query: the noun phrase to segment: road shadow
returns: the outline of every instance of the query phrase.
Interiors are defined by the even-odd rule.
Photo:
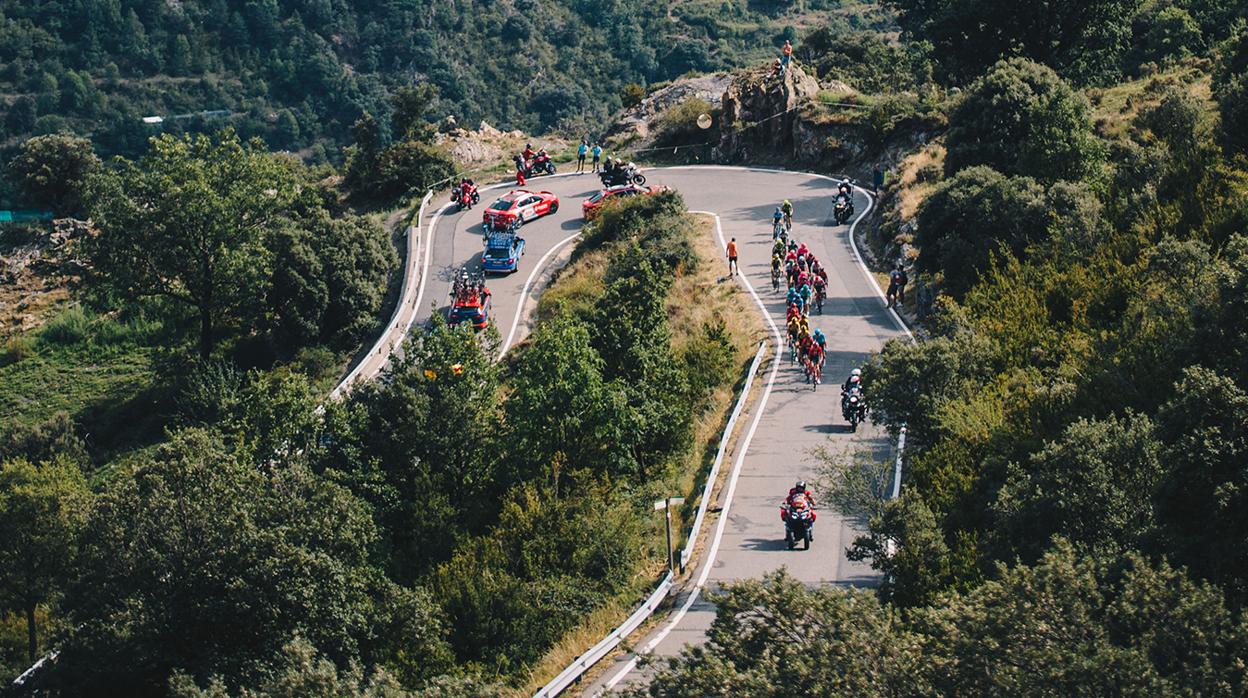
[[[561,230],[570,231],[579,230],[584,226],[585,222],[583,218],[579,217],[570,219],[563,222],[560,227]]]
[[[741,547],[745,549],[759,551],[788,552],[787,545],[783,538],[776,539],[772,538],[749,538],[742,542]]]

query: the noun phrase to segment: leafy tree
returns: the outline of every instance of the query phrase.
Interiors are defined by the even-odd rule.
[[[437,88],[428,83],[420,83],[420,85],[398,88],[391,99],[393,111],[392,121],[394,135],[398,141],[411,140],[419,142],[428,142],[434,133],[426,118],[432,106],[437,100],[438,95]]]
[[[67,458],[61,457],[36,464],[26,460],[9,460],[0,465],[0,601],[6,607],[20,611],[25,615],[28,639],[28,659],[33,662],[38,657],[39,647],[35,610],[65,588],[68,577],[73,568],[78,541],[90,504],[90,493],[79,467]]]
[[[913,492],[904,492],[901,498],[889,500],[881,513],[869,522],[869,535],[859,536],[847,552],[849,559],[856,561],[870,560],[872,567],[885,575],[879,591],[882,598],[900,606],[914,606],[930,603],[951,579],[950,551],[931,509]]]
[[[1244,688],[1244,670],[1236,658],[1248,636],[1228,612],[1218,590],[1195,583],[1166,564],[1153,565],[1137,554],[1101,560],[1077,554],[1071,546],[1062,541],[1034,567],[999,568],[997,578],[967,593],[952,596],[915,615],[911,627],[923,637],[924,672],[938,695],[1154,694],[1233,695]]]
[[[782,570],[755,580],[736,582],[715,597],[716,614],[705,646],[685,648],[678,660],[671,660],[645,689],[636,690],[634,694],[680,698],[747,695],[756,696],[813,695],[825,696],[896,695],[922,695],[921,660],[914,641],[891,613],[870,594],[857,590],[811,589]]]
[[[1092,132],[1086,104],[1052,69],[1025,59],[999,61],[983,76],[972,84],[950,118],[951,126],[947,138],[946,174],[952,175],[965,168],[977,165],[987,165],[1007,175],[1025,175],[1044,182],[1060,180],[1086,180],[1098,174],[1102,167],[1103,153]]]
[[[1158,418],[1159,433],[1166,446],[1161,456],[1167,467],[1157,500],[1158,515],[1166,523],[1167,546],[1175,557],[1201,575],[1221,583],[1234,598],[1248,598],[1248,582],[1242,574],[1248,563],[1248,518],[1244,494],[1248,492],[1248,394],[1228,378],[1207,369],[1196,367],[1186,370]]]
[[[1242,155],[1248,154],[1248,128],[1248,71],[1234,77],[1218,91],[1217,97],[1221,118],[1220,136],[1223,144],[1230,152]]]
[[[252,327],[261,312],[256,302],[264,297],[272,258],[264,239],[296,198],[295,176],[288,165],[263,151],[258,141],[243,144],[231,130],[213,137],[199,136],[176,138],[168,135],[153,139],[150,153],[137,163],[121,162],[118,170],[103,178],[95,194],[91,212],[100,232],[90,252],[101,283],[127,297],[165,297],[192,310],[199,324],[199,355],[210,358],[222,326]]]
[[[529,484],[514,489],[503,502],[498,523],[488,535],[472,539],[457,550],[455,556],[436,571],[434,587],[451,623],[450,639],[461,662],[484,665],[501,674],[512,673],[537,661],[563,636],[604,601],[626,590],[638,564],[635,551],[640,545],[640,520],[633,506],[615,493],[613,485],[582,472],[573,474],[560,486],[573,495],[560,497],[554,487]]]
[[[471,331],[449,327],[437,313],[429,332],[411,337],[401,357],[392,362],[385,381],[356,388],[345,404],[327,406],[327,437],[316,456],[318,467],[336,469],[356,492],[372,504],[388,550],[392,574],[400,581],[410,581],[450,556],[457,539],[469,532],[479,532],[496,514],[495,504],[502,493],[494,444],[499,435],[498,368],[492,360],[498,346],[484,348]]]
[[[1142,24],[1142,35],[1136,40],[1137,64],[1147,61],[1162,62],[1169,59],[1179,58],[1200,52],[1204,47],[1204,43],[1201,28],[1186,9],[1177,5],[1165,5],[1151,12],[1142,12],[1136,23]]]
[[[9,136],[17,136],[31,131],[34,127],[38,115],[35,102],[29,96],[24,96],[17,99],[9,106],[5,116],[5,126]]]
[[[511,394],[506,403],[507,423],[513,436],[508,468],[519,471],[511,475],[512,482],[530,479],[552,464],[562,463],[603,473],[616,473],[620,466],[615,462],[623,455],[619,446],[624,440],[619,428],[629,420],[623,386],[605,381],[602,375],[603,362],[592,346],[589,327],[581,322],[564,317],[542,327],[519,353],[510,376]]]
[[[100,171],[101,165],[93,150],[89,140],[71,135],[57,134],[34,137],[24,142],[19,151],[8,164],[9,176],[24,199],[32,205],[52,210],[61,215],[81,217],[84,212],[84,196],[89,179]]]
[[[885,4],[899,11],[899,23],[912,37],[932,42],[942,75],[950,81],[969,81],[1001,59],[1018,56],[1046,65],[1075,81],[1085,83],[1111,78],[1116,75],[1118,60],[1130,37],[1130,21],[1142,0],[1042,0],[1023,7],[1008,6],[989,0],[888,0]]]
[[[1135,553],[1099,559],[1077,554],[1071,546],[1061,541],[1034,566],[998,567],[997,578],[965,593],[952,593],[905,614],[892,614],[861,592],[833,587],[810,589],[782,573],[731,585],[717,602],[717,614],[706,646],[686,649],[636,695],[671,696],[782,695],[813,694],[830,696],[987,695],[1036,696],[1065,695],[1236,695],[1246,687],[1242,656],[1248,636],[1242,621],[1229,612],[1217,588],[1195,583],[1166,563],[1154,564]]]
[[[1010,544],[1024,543],[1039,548],[1056,534],[1081,548],[1102,553],[1129,549],[1149,538],[1155,528],[1152,498],[1162,473],[1160,446],[1149,418],[1134,413],[1101,421],[1079,420],[1068,427],[1059,439],[1032,456],[1026,465],[1012,464],[994,507],[1001,517],[999,536]],[[1025,550],[1034,559],[1039,550]]]
[[[398,264],[397,254],[385,230],[378,224],[363,217],[352,215],[331,217],[327,211],[318,208],[283,226],[273,241],[275,256],[269,300],[275,310],[276,324],[283,335],[302,345],[318,340],[343,349],[355,345],[375,330],[388,278]]]
[[[426,595],[394,586],[370,564],[370,550],[377,534],[366,506],[343,489],[294,464],[258,469],[208,431],[181,431],[138,471],[115,478],[100,497],[88,523],[76,579],[65,601],[74,630],[67,639],[54,677],[63,690],[79,695],[117,694],[160,695],[176,670],[204,682],[214,675],[226,677],[231,687],[253,685],[280,663],[283,647],[300,635],[338,666],[369,665],[397,658],[436,675],[446,665],[440,620]]]
[[[1044,188],[1030,177],[1008,177],[986,167],[978,166],[962,170],[942,183],[923,203],[919,215],[916,242],[922,251],[917,267],[924,273],[941,273],[945,290],[956,296],[965,293],[988,269],[995,255],[1009,254],[1020,255],[1029,243],[1039,239],[1046,230],[1037,224],[1049,213],[1044,197]]]
[[[440,182],[448,181],[456,172],[456,166],[444,149],[430,144],[409,140],[405,140],[385,149],[377,159],[373,182],[375,188],[372,194],[384,200],[391,200],[413,192],[422,192]]]

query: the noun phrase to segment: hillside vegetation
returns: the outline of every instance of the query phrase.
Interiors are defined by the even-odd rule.
[[[888,20],[865,3],[827,0],[748,2],[605,0],[522,0],[518,2],[348,3],[337,0],[214,0],[210,2],[165,2],[161,0],[104,0],[29,2],[3,0],[0,11],[0,141],[66,130],[93,137],[102,152],[136,155],[156,128],[170,132],[214,130],[230,124],[246,137],[260,136],[274,149],[298,150],[314,159],[339,161],[352,124],[366,111],[386,122],[391,94],[399,87],[428,84],[439,92],[437,112],[474,126],[481,118],[504,127],[539,132],[559,126],[591,134],[621,103],[620,92],[627,84],[647,85],[693,71],[715,70],[767,55],[806,26],[818,25],[836,13],[882,24]],[[145,125],[140,118],[151,115],[168,118],[161,127]]]

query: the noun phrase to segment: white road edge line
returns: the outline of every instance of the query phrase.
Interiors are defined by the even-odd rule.
[[[582,233],[578,232],[563,239],[550,248],[537,263],[524,284],[517,309],[508,335],[500,350],[499,357],[500,361],[512,344],[521,317],[524,313],[524,309],[532,283],[543,269],[548,259],[553,254],[568,243],[580,237]]]

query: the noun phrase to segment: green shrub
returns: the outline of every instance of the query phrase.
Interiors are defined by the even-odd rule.
[[[40,334],[41,341],[59,345],[72,345],[85,341],[89,337],[91,329],[91,319],[80,305],[73,305],[60,313],[46,324]]]

